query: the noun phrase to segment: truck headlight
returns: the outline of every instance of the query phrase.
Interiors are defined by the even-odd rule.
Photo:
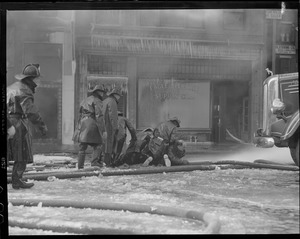
[[[273,100],[271,110],[272,113],[275,114],[281,113],[285,108],[285,104],[278,98],[277,98]]]

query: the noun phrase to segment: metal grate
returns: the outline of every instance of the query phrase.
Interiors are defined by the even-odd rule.
[[[108,57],[97,55],[88,55],[88,61],[87,66],[88,74],[112,75],[119,75],[121,76],[126,75],[126,71],[127,61],[125,57]]]
[[[251,65],[249,61],[212,60],[214,61],[208,60],[182,59],[176,58],[169,59],[165,58],[143,58],[138,61],[138,76],[165,77],[172,77],[178,79],[203,79],[220,80],[218,79],[227,80],[250,80],[251,72]]]

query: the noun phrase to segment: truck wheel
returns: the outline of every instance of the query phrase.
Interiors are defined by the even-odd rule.
[[[293,160],[298,167],[299,167],[299,138],[296,145],[296,148],[290,148],[290,152]]]

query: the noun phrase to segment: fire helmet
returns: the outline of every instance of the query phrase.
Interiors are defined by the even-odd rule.
[[[30,77],[36,78],[41,76],[40,73],[40,68],[39,64],[29,64],[25,66],[22,72],[22,74],[19,74],[15,75],[15,77],[17,80],[21,80],[25,78]]]
[[[101,91],[105,92],[105,91],[102,85],[96,85],[93,89],[89,89],[88,92],[91,93],[92,93],[98,90]]]

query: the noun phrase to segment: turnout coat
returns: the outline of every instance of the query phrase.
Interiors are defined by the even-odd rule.
[[[103,102],[103,108],[104,120],[105,128],[107,135],[105,146],[105,153],[116,153],[117,142],[118,126],[118,113],[117,102],[113,95],[109,95]]]
[[[176,136],[177,132],[177,126],[170,121],[166,121],[161,123],[156,127],[155,131],[156,129],[159,133],[159,136],[167,143],[170,145],[177,143],[178,141]]]
[[[118,141],[123,140],[125,140],[127,135],[126,132],[126,128],[128,129],[131,135],[131,137],[134,141],[136,138],[136,133],[135,129],[130,121],[130,120],[123,116],[118,116],[118,129],[117,139]]]
[[[126,151],[126,153],[131,153],[133,152],[140,153],[147,147],[149,142],[151,138],[152,137],[148,134],[150,133],[144,132],[143,131],[136,134],[136,138],[135,139],[131,139],[130,143]]]
[[[171,120],[160,123],[154,130],[155,131],[153,132],[158,131],[158,136],[162,138],[164,142],[167,146],[165,148],[165,153],[167,153],[171,161],[172,165],[178,165],[187,164],[186,161],[181,158],[185,155],[185,150],[178,149],[178,145],[181,144],[176,136],[178,131],[177,130],[178,128]]]
[[[41,130],[47,127],[46,126],[40,115],[38,107],[34,103],[34,94],[32,90],[25,84],[21,81],[18,81],[7,87],[7,111],[9,120],[15,128],[16,132],[13,138],[9,139],[7,143],[7,153],[9,161],[16,161],[29,163],[33,163],[32,144],[32,134],[30,126],[30,122]]]
[[[101,145],[103,142],[102,136],[104,131],[104,121],[102,107],[103,109],[103,102],[98,98],[91,94],[90,96],[83,100],[80,105],[80,111],[79,109],[80,114],[75,131],[73,137],[73,141],[75,142],[91,144],[96,144]]]

